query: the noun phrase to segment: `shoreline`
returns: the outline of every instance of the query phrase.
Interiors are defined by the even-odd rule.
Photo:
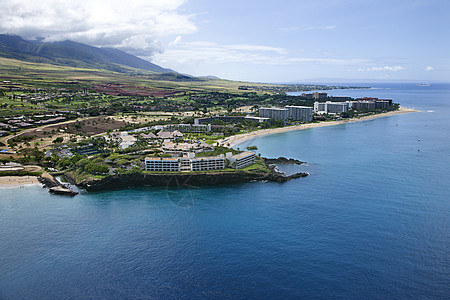
[[[38,176],[31,176],[25,175],[27,176],[0,176],[0,188],[15,188],[28,186],[37,185],[41,185],[41,184],[38,180]]]
[[[293,131],[302,130],[313,128],[332,126],[375,119],[385,117],[407,113],[418,112],[420,111],[410,108],[400,107],[399,110],[378,114],[345,120],[333,121],[322,121],[318,123],[311,123],[278,128],[267,129],[263,129],[248,133],[236,135],[234,135],[219,141],[219,145],[223,145],[227,144],[231,148],[246,141],[251,140],[258,137],[275,134]]]
[[[226,145],[230,147],[233,147],[246,141],[254,139],[261,136],[269,135],[293,131],[302,130],[313,128],[331,126],[363,121],[407,113],[416,112],[419,111],[410,108],[400,107],[399,110],[384,113],[345,120],[333,121],[328,122],[324,121],[317,123],[311,123],[271,129],[265,129],[243,134],[231,136],[222,140],[219,140],[219,145]],[[0,176],[0,188],[15,188],[28,186],[42,184],[39,180],[37,176],[23,175],[25,176]],[[40,177],[46,177],[45,175]]]

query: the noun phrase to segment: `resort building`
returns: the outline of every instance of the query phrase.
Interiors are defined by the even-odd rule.
[[[152,157],[149,157],[145,158],[145,170],[148,171],[154,171],[171,172],[175,172],[180,171],[180,163],[178,158],[164,158]]]
[[[362,98],[357,98],[356,101],[350,101],[351,105],[351,107],[355,110],[369,110],[380,109],[389,107],[393,105],[392,99],[382,99],[369,97],[366,97]]]
[[[316,92],[312,93],[305,93],[301,94],[302,97],[308,99],[313,99],[317,100],[322,99],[326,99],[327,97],[327,93],[325,92]]]
[[[145,160],[145,171],[177,172],[182,171],[204,171],[225,169],[228,163],[230,168],[240,169],[253,164],[256,158],[256,153],[247,151],[234,155],[230,152],[224,155],[196,158],[194,153],[188,153],[185,157],[171,158],[147,157]]]
[[[143,133],[141,133],[140,136],[145,139],[155,139],[158,137],[153,133],[151,132],[147,134]]]
[[[357,98],[354,100],[359,101],[369,101],[377,103],[378,102],[387,103],[390,107],[393,103],[392,99],[381,99],[374,97],[363,97],[361,98]]]
[[[314,92],[313,95],[313,99],[317,99],[315,100],[322,99],[326,99],[327,97],[327,93],[325,92]]]
[[[215,121],[220,121],[224,123],[231,124],[241,123],[243,121],[249,121],[261,123],[269,120],[269,117],[265,117],[243,116],[212,116],[214,117],[210,117],[200,118],[194,119],[194,125],[203,126],[213,126],[209,123],[211,123]],[[204,124],[207,123],[207,125],[201,125],[199,124]],[[211,127],[209,127],[210,129],[211,131]]]
[[[225,159],[223,155],[219,156],[204,157],[200,158],[195,158],[193,153],[192,153],[186,157],[174,158],[169,158],[147,157],[145,160],[145,171],[179,172],[177,171],[203,171],[221,169],[225,169]]]
[[[169,131],[173,131],[177,130],[177,131],[186,133],[188,132],[199,133],[206,132],[210,132],[211,130],[211,125],[209,124],[204,125],[200,124],[170,124],[164,126],[164,129]]]
[[[273,108],[275,107],[270,108],[266,108],[262,107],[263,108],[259,108],[259,117],[269,118],[272,119],[277,120],[281,120],[286,121],[288,118],[288,114],[289,110],[284,108]]]
[[[157,133],[157,137],[160,139],[173,139],[174,137],[172,133],[168,131],[167,131],[162,130]]]
[[[311,107],[301,106],[287,106],[284,108],[288,109],[288,118],[294,121],[307,122],[311,122],[313,119],[313,110]]]
[[[357,110],[374,110],[376,107],[375,102],[371,101],[351,101],[350,104],[352,109]]]
[[[356,101],[336,102],[327,101],[325,102],[314,102],[314,113],[328,113],[337,114],[341,113],[346,112],[350,109],[357,110],[366,110],[371,111],[371,110],[387,108],[387,107],[392,106],[392,99],[383,99],[364,97],[366,98],[357,98]]]
[[[114,132],[107,136],[105,139],[107,142],[112,141],[119,143],[119,146],[122,150],[134,145],[137,140],[134,136],[128,134],[128,132]]]
[[[248,116],[247,116],[243,118],[245,119],[243,120],[247,121],[251,121],[261,123],[266,122],[270,120],[270,118],[264,117]]]
[[[259,108],[259,117],[270,118],[276,120],[281,120],[286,121],[290,120],[304,122],[311,122],[313,118],[313,111],[311,107],[301,106],[287,106],[284,108]]]
[[[384,100],[380,99],[380,100],[373,101],[375,102],[375,107],[378,108],[386,108],[392,105],[392,100]]]
[[[256,158],[256,154],[254,152],[246,151],[248,152],[244,152],[234,155],[230,155],[232,154],[227,152],[226,157],[229,161],[230,167],[237,169],[240,169],[253,164],[254,163]]]
[[[225,160],[223,155],[219,156],[216,156],[197,158],[190,159],[191,167],[191,171],[198,171],[209,170],[224,169],[225,167]]]
[[[341,114],[339,113],[347,112],[350,106],[350,103],[346,102],[334,102],[328,101],[326,102],[315,102],[314,105],[314,112],[316,113],[323,114],[327,113],[328,114]]]

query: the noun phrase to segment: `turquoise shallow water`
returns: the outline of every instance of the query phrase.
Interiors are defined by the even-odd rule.
[[[380,89],[330,92],[337,95],[390,97],[404,106],[418,108],[421,112],[343,125],[262,137],[239,146],[256,145],[263,156],[283,156],[296,158],[309,163],[301,169],[310,172],[310,176],[283,184],[271,183],[254,183],[183,189],[146,187],[86,194],[71,198],[52,195],[40,187],[0,189],[0,299],[104,298],[307,298],[448,298],[450,294],[450,194],[448,186],[450,179],[450,85],[423,86],[397,85],[380,85]]]

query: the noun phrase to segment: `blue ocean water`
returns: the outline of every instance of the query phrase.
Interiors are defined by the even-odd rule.
[[[53,195],[38,186],[0,190],[0,299],[30,299],[190,298],[278,298],[402,299],[419,298],[449,299],[450,292],[450,85],[446,84],[418,87],[412,84],[385,84],[369,90],[338,90],[328,92],[335,95],[389,97],[403,106],[417,108],[419,112],[336,126],[265,136],[239,146],[256,145],[263,156],[271,157],[284,156],[307,161],[301,168],[309,172],[310,176],[282,184],[261,182],[197,188],[146,187],[82,194],[72,198]]]

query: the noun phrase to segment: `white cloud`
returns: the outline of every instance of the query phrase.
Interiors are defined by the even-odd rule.
[[[173,42],[169,43],[169,48],[170,46],[174,46],[176,45],[180,42],[182,38],[181,36],[177,36]]]
[[[170,47],[162,53],[155,55],[154,62],[158,63],[183,64],[209,64],[232,63],[240,63],[264,65],[283,65],[306,64],[322,64],[345,65],[355,65],[369,62],[364,59],[350,59],[328,58],[299,57],[292,54],[289,50],[284,48],[261,45],[239,44],[225,44],[225,45],[209,42],[180,42],[174,47]]]
[[[379,72],[386,71],[395,72],[405,70],[405,68],[401,66],[386,66],[382,67],[378,67],[364,68],[359,68],[358,71],[361,72],[367,71],[372,72]]]
[[[433,71],[434,69],[434,67],[430,66],[426,66],[425,69],[425,71]]]
[[[42,37],[47,41],[55,41],[68,39],[96,46],[118,47],[124,49],[139,49],[141,54],[147,53],[149,55],[156,50],[161,50],[158,40],[163,37],[173,35],[187,34],[196,32],[197,28],[191,20],[192,16],[179,13],[180,7],[187,0],[132,0],[128,1],[118,0],[103,1],[99,0],[84,0],[72,1],[50,0],[45,1],[25,0],[0,0],[0,33],[16,34],[28,39]]]
[[[332,25],[328,25],[330,26],[313,26],[305,27],[305,29],[310,30],[332,30],[336,29],[336,26]]]

